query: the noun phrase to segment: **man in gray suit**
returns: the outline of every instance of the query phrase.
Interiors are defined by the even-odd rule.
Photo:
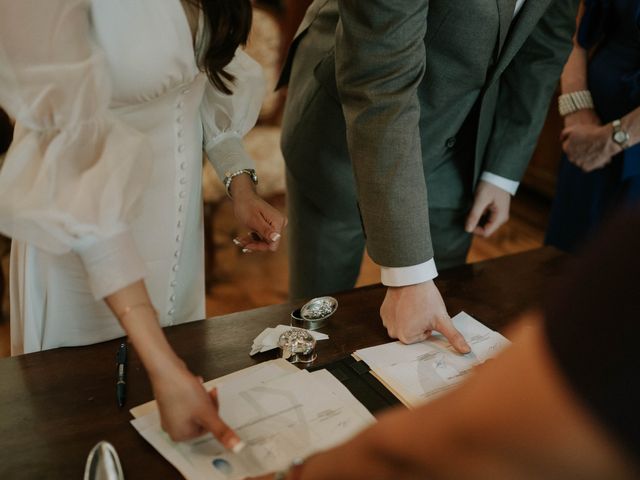
[[[357,277],[365,244],[372,259],[381,267],[383,283],[389,287],[380,313],[390,335],[408,343],[423,340],[435,329],[446,335],[460,352],[469,348],[452,324],[434,281],[438,268],[464,263],[473,234],[489,236],[508,218],[510,200],[532,154],[552,94],[571,46],[578,0],[314,0],[292,45],[282,81],[290,83],[283,126],[282,146],[287,166],[287,184],[289,196],[291,297],[306,297],[351,288]]]

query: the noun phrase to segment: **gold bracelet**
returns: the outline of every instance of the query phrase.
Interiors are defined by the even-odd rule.
[[[157,316],[157,312],[151,303],[147,302],[140,302],[142,303],[135,304],[131,306],[127,306],[120,312],[116,316],[119,320],[123,320],[126,315],[139,308],[143,308],[147,307],[151,309],[156,317]]]

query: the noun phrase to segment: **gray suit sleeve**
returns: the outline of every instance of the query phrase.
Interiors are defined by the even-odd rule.
[[[423,40],[426,32],[428,0],[408,2],[404,0],[344,0],[340,2],[340,21],[336,34],[336,82],[346,121],[348,146],[354,169],[360,208],[370,256],[376,263],[389,267],[399,267],[419,264],[434,257],[430,238],[426,186],[423,170],[419,128],[420,108],[417,91],[425,70],[425,48]]]
[[[575,21],[579,0],[553,0],[549,7],[501,77],[498,102],[492,135],[489,142],[483,170],[517,181],[523,176],[534,150],[548,110],[551,97],[557,86],[559,78],[572,47],[572,39],[575,29]]]

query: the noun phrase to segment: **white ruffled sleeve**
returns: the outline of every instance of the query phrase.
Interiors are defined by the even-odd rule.
[[[85,0],[0,0],[0,90],[0,104],[16,121],[14,140],[0,172],[0,229],[4,234],[56,254],[75,251],[83,261],[94,297],[101,298],[145,276],[145,269],[128,227],[150,172],[150,152],[144,136],[116,119],[108,110],[111,95],[108,72],[104,58],[90,43],[89,3]]]
[[[225,69],[229,73],[235,77],[235,82],[228,85],[232,91],[231,95],[224,94],[215,88],[211,83],[207,84],[201,108],[201,116],[204,134],[204,147],[207,155],[218,175],[222,180],[228,174],[243,169],[251,169],[255,168],[253,161],[246,152],[242,144],[242,137],[256,124],[266,90],[266,84],[261,66],[242,50],[238,49],[234,58]]]

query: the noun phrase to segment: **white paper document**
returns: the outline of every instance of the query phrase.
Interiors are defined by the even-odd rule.
[[[473,367],[498,354],[509,342],[505,337],[485,326],[462,311],[452,319],[455,326],[464,336],[472,350],[469,354],[460,355],[441,334],[434,333],[430,339],[416,344],[406,345],[398,341],[356,351],[355,355],[367,363],[376,377],[404,403],[409,406],[419,405],[452,388],[463,380],[471,371]]]
[[[210,434],[188,442],[175,443],[161,430],[159,417],[156,409],[132,421],[134,428],[189,480],[207,480],[216,479],[233,480],[286,468],[292,460],[333,446],[346,440],[375,421],[373,417],[338,380],[325,370],[311,373],[305,370],[292,371],[282,367],[281,360],[264,363],[229,376],[218,386],[221,416],[238,434],[247,446],[238,454],[230,453]]]

